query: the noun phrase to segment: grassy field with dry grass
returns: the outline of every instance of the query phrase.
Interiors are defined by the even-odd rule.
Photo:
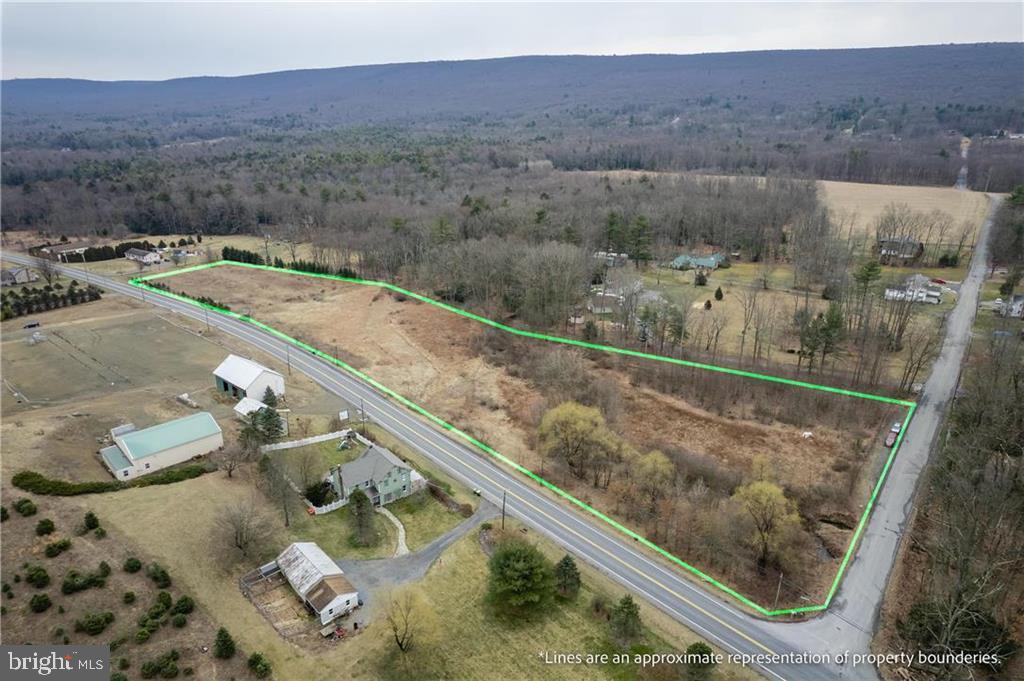
[[[373,288],[328,280],[223,265],[165,280],[172,290],[203,296],[215,291],[226,304],[340,358],[533,470],[543,471],[534,441],[538,417],[543,413],[544,397],[524,378],[485,358],[480,349],[483,326],[433,307]],[[592,372],[616,384],[622,412],[616,421],[620,434],[642,451],[671,447],[703,457],[739,479],[749,476],[760,457],[766,457],[774,476],[789,489],[841,489],[828,504],[847,513],[858,513],[875,478],[878,458],[886,451],[875,441],[894,416],[880,413],[870,426],[850,428],[847,419],[820,419],[809,410],[804,420],[775,421],[749,405],[715,413],[635,381],[615,359],[603,356],[590,360]],[[803,591],[813,595],[826,587],[835,569],[830,558],[823,558],[823,551],[803,551],[808,566],[800,577]],[[619,510],[619,500],[602,498],[601,492],[560,473],[552,480],[606,511]],[[848,530],[822,528],[832,535],[829,546],[843,546]],[[743,581],[744,588],[760,588],[756,579]],[[851,408],[875,408],[867,403],[850,402]],[[701,380],[684,372],[678,380]],[[747,580],[739,573],[722,578]],[[814,437],[802,436],[809,429]]]

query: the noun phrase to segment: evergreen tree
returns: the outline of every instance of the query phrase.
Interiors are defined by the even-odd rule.
[[[234,641],[229,632],[224,628],[220,628],[217,632],[213,648],[215,657],[222,659],[228,659],[234,656],[236,650]]]
[[[576,597],[581,587],[580,573],[574,560],[570,555],[566,554],[556,565],[555,570],[555,578],[556,588],[561,598],[572,599]]]
[[[258,427],[266,441],[271,441],[280,437],[283,433],[283,428],[280,415],[278,411],[272,407],[266,407],[261,409],[256,412]]]
[[[265,390],[262,397],[261,401],[269,407],[275,408],[278,407],[278,399],[276,394],[269,385]]]
[[[723,300],[724,296],[724,294],[721,287],[719,285],[716,289],[716,290],[714,294],[715,300],[719,301]]]
[[[639,608],[631,596],[626,594],[611,611],[610,623],[613,635],[618,641],[624,644],[628,644],[636,640],[642,632],[642,625],[639,613]]]
[[[488,590],[488,598],[500,614],[507,616],[520,616],[532,614],[543,609],[553,595],[554,579],[551,565],[536,547],[519,540],[508,540],[499,545],[490,559],[490,574]]]
[[[356,489],[349,496],[349,505],[353,527],[352,542],[360,546],[370,546],[374,544],[377,538],[373,525],[373,517],[374,511],[372,502],[362,490]]]

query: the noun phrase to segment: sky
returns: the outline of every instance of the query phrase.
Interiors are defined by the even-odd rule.
[[[416,61],[453,60],[535,54],[582,54],[691,53],[806,48],[868,47],[948,43],[1024,41],[1024,3],[936,2],[917,3],[869,2],[792,3],[774,2],[603,3],[503,2],[450,3],[220,2],[186,3],[134,2],[102,3],[2,2],[2,78],[69,77],[103,80],[154,80],[197,75],[237,75],[292,69]]]

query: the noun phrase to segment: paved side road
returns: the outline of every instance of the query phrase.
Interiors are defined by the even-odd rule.
[[[733,604],[683,577],[678,571],[653,558],[610,528],[547,496],[522,477],[502,467],[487,456],[432,427],[348,373],[253,326],[219,314],[209,314],[209,323],[283,361],[290,356],[291,366],[351,404],[363,399],[368,415],[405,444],[469,487],[480,489],[485,499],[498,504],[504,492],[508,494],[508,512],[603,572],[729,654],[771,656],[843,651],[866,652],[919,477],[952,395],[971,326],[987,258],[987,239],[997,201],[993,201],[979,240],[969,274],[947,326],[947,340],[921,398],[922,405],[909,428],[858,551],[832,609],[822,617],[799,624],[765,621],[748,615]],[[755,660],[749,665],[768,678],[807,681],[847,678],[878,679],[870,665],[855,668]],[[137,298],[201,321],[205,311],[183,302],[143,292],[127,284],[89,274],[93,281],[110,291]],[[5,254],[12,261],[30,265],[33,259],[23,255]],[[83,279],[83,271],[61,265],[63,272]]]
[[[868,650],[875,630],[888,581],[913,507],[914,498],[933,446],[940,432],[959,381],[961,367],[970,342],[981,290],[989,262],[989,240],[993,219],[1002,199],[994,196],[990,201],[989,212],[979,235],[968,273],[960,288],[957,303],[946,319],[944,342],[932,371],[918,399],[919,406],[910,424],[857,551],[832,606],[826,616],[792,627],[777,627],[779,636],[795,645],[800,642],[819,650],[843,651],[848,650]],[[877,675],[872,668],[860,668],[842,678],[876,679]]]

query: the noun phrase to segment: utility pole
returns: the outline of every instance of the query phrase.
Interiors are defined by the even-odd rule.
[[[366,421],[366,417],[363,398],[360,398],[360,409],[361,425],[361,429],[363,437],[367,436],[366,435],[365,427]]]
[[[290,345],[285,344],[286,352],[286,360],[289,377],[291,375],[290,354]]]
[[[207,332],[209,333],[211,329],[210,330],[209,317],[209,309],[205,307],[204,306],[204,311],[206,327]]]
[[[506,505],[507,491],[503,489],[502,504],[502,510],[501,527],[504,532],[505,527]]]
[[[784,573],[780,571],[780,575],[774,602],[773,606],[773,610],[777,610],[778,601],[780,596],[781,588],[783,580]]]

